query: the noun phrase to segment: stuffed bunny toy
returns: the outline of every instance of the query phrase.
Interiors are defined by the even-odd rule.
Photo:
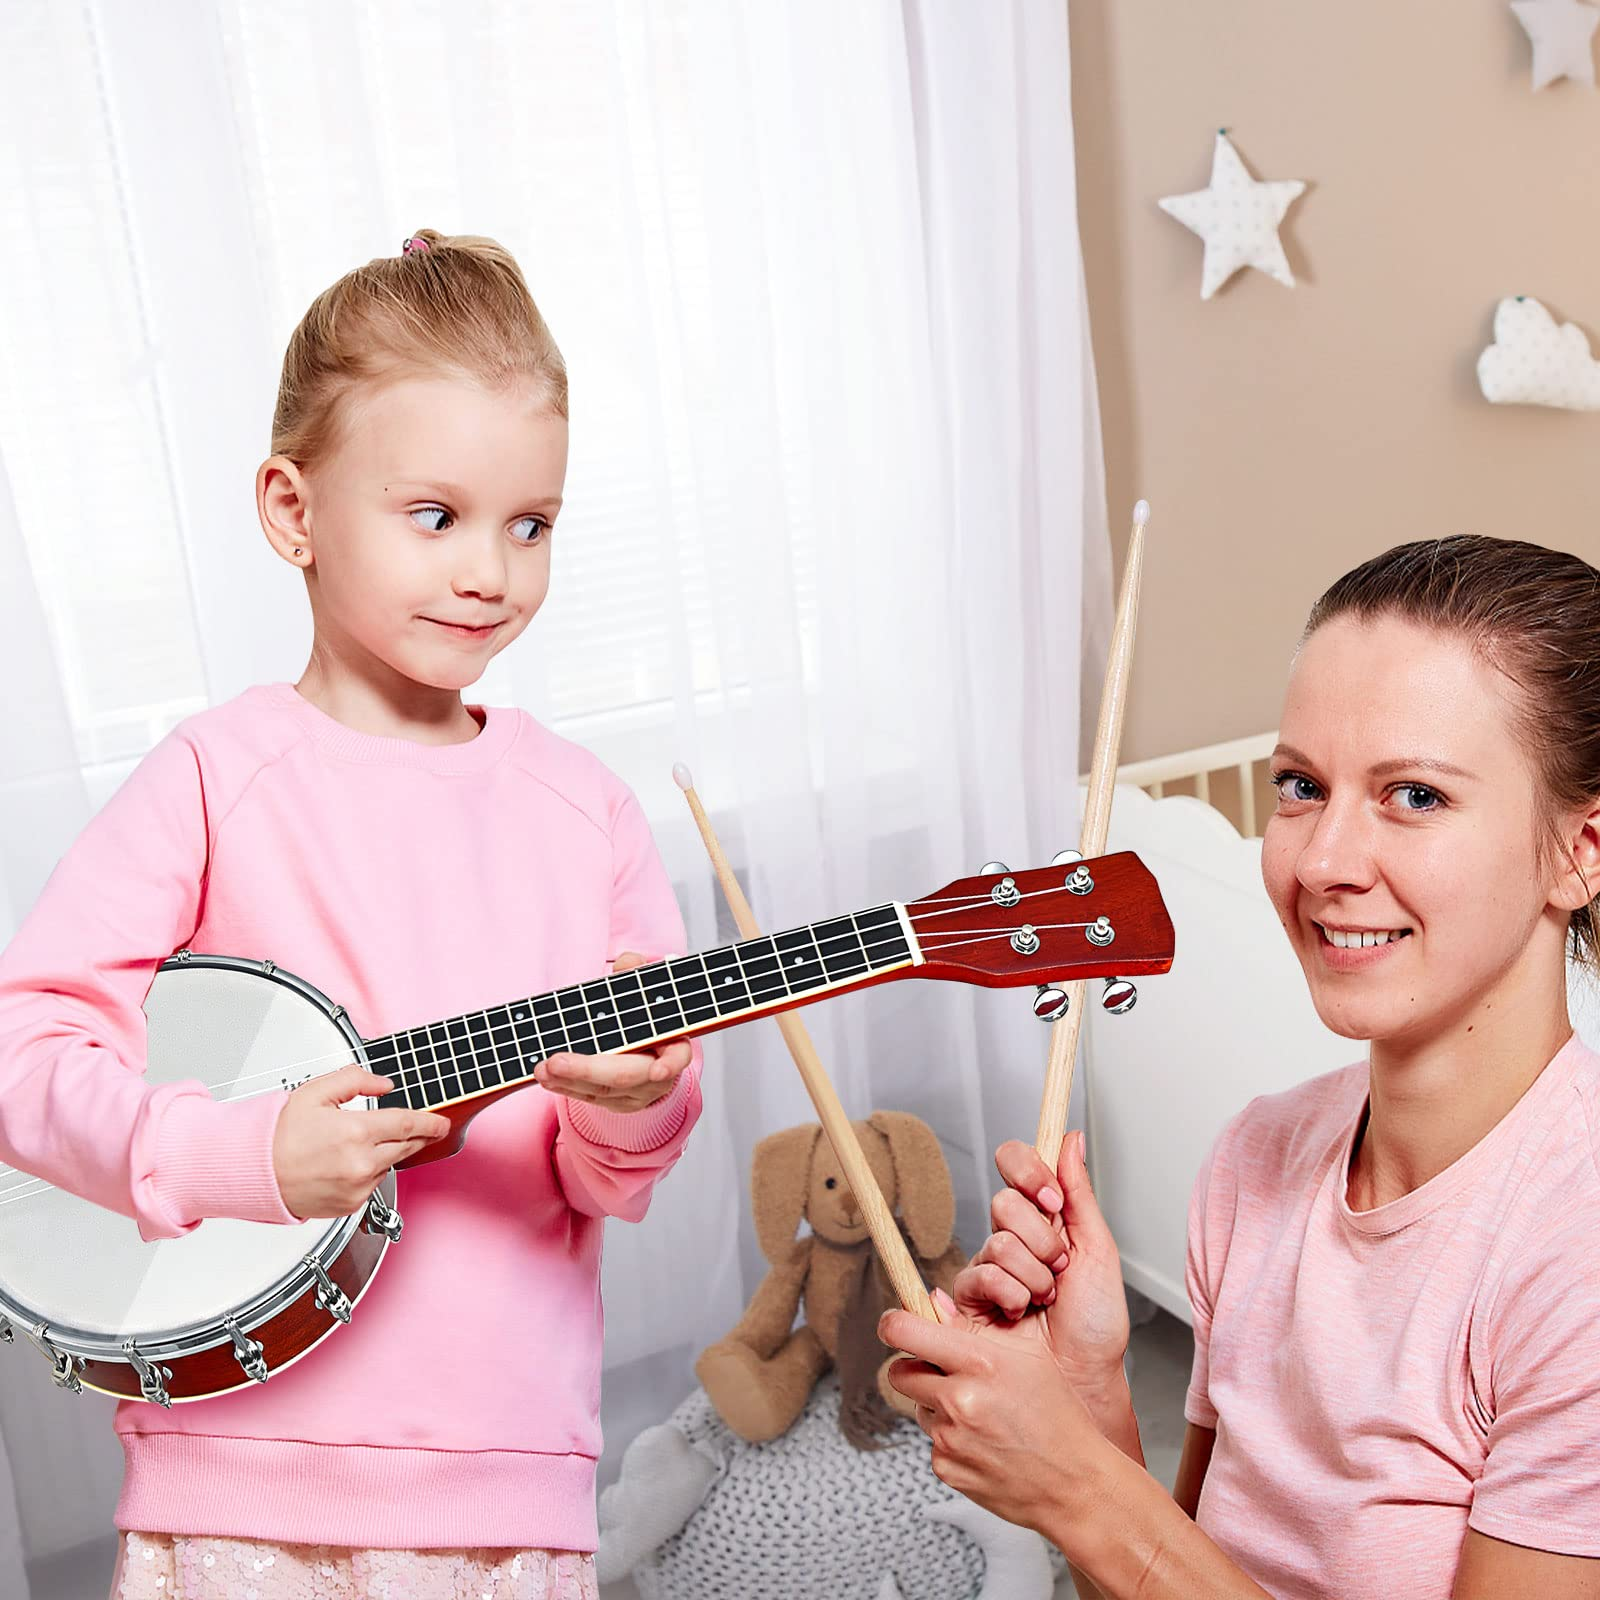
[[[836,1365],[841,1385],[840,1430],[859,1449],[875,1449],[892,1426],[895,1412],[909,1416],[913,1408],[887,1383],[886,1370],[894,1358],[877,1339],[877,1317],[895,1301],[869,1239],[863,1213],[819,1124],[806,1124],[769,1135],[755,1149],[751,1179],[754,1225],[770,1270],[733,1332],[704,1351],[694,1369],[719,1416],[734,1433],[751,1444],[775,1439],[795,1423],[820,1376]],[[854,1124],[865,1155],[929,1288],[949,1288],[966,1257],[953,1237],[954,1199],[949,1172],[936,1136],[926,1123],[905,1112],[879,1111]],[[810,1233],[797,1238],[800,1223],[809,1223]]]

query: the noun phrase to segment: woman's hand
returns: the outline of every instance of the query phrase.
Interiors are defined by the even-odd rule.
[[[1064,1141],[1055,1175],[1035,1150],[1019,1141],[1009,1141],[997,1150],[996,1165],[1009,1187],[995,1195],[991,1205],[993,1232],[954,1283],[954,1300],[962,1313],[980,1322],[1013,1323],[1042,1305],[1050,1350],[1072,1384],[1097,1411],[1106,1395],[1124,1396],[1123,1364],[1130,1327],[1117,1247],[1094,1198],[1083,1159],[1083,1134],[1074,1130]]]
[[[917,1359],[896,1361],[889,1369],[889,1382],[917,1405],[917,1421],[933,1442],[933,1470],[942,1482],[1000,1516],[1054,1538],[1063,1520],[1074,1520],[1094,1501],[1109,1445],[1053,1352],[1042,1313],[1015,1323],[998,1324],[962,1315],[942,1291],[935,1297],[944,1321],[936,1325],[899,1309],[885,1313],[878,1326],[881,1340]]]
[[[299,1219],[345,1217],[363,1207],[385,1172],[451,1130],[449,1119],[435,1113],[397,1108],[343,1110],[342,1103],[356,1097],[386,1095],[394,1086],[391,1080],[352,1064],[308,1081],[290,1094],[279,1116],[273,1143],[274,1171],[285,1207]]]
[[[693,1042],[682,1039],[628,1053],[594,1054],[560,1052],[545,1059],[535,1069],[535,1080],[548,1090],[609,1110],[630,1113],[642,1110],[671,1094],[693,1055]],[[617,956],[612,969],[618,973],[646,964],[650,958],[631,951]]]

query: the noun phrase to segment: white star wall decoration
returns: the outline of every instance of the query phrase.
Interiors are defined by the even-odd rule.
[[[1579,0],[1517,0],[1510,6],[1532,43],[1532,87],[1536,91],[1561,78],[1569,78],[1593,88],[1596,82],[1592,40],[1600,19],[1600,10]]]
[[[1215,141],[1211,182],[1207,189],[1159,199],[1161,208],[1205,240],[1201,296],[1206,301],[1233,273],[1249,265],[1291,288],[1295,282],[1276,230],[1292,202],[1302,194],[1306,186],[1302,180],[1260,181],[1252,180],[1224,130],[1219,130]]]

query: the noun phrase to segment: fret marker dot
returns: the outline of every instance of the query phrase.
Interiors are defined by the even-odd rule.
[[[525,1013],[516,1013],[514,1016],[514,1020],[525,1020]]]
[[[725,986],[733,983],[733,979],[731,976],[725,977],[723,981]]]

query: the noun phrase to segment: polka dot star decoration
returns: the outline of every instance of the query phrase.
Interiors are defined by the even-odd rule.
[[[1514,0],[1510,8],[1528,36],[1532,47],[1532,86],[1535,92],[1564,77],[1594,89],[1596,82],[1592,40],[1600,20],[1600,9],[1581,0]]]
[[[1494,318],[1494,340],[1480,355],[1477,366],[1480,387],[1487,400],[1499,404],[1524,404],[1587,411],[1600,409],[1600,363],[1594,359],[1583,331],[1572,323],[1558,323],[1546,307],[1532,297],[1518,296],[1500,300]]]
[[[1243,267],[1254,267],[1290,288],[1295,283],[1277,231],[1290,205],[1303,193],[1306,185],[1302,180],[1257,181],[1251,178],[1224,128],[1218,130],[1214,147],[1211,183],[1205,190],[1159,199],[1159,206],[1205,241],[1201,289],[1201,300],[1208,300],[1222,284]]]

